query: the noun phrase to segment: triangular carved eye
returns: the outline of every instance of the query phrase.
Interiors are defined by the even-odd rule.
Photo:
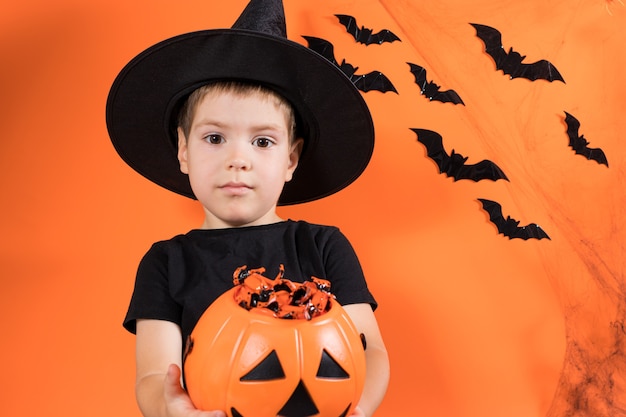
[[[249,372],[240,378],[240,381],[257,381],[281,379],[285,377],[284,371],[281,365],[275,350],[274,349],[271,353]]]
[[[348,373],[342,368],[340,364],[335,361],[326,350],[323,350],[322,356],[319,368],[316,376],[319,378],[346,379],[350,377]]]

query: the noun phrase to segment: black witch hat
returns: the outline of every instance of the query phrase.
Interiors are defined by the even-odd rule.
[[[298,132],[305,140],[304,150],[293,178],[285,186],[278,203],[284,205],[307,202],[333,194],[352,183],[365,169],[373,153],[374,131],[371,116],[362,96],[341,70],[320,55],[301,45],[286,38],[286,27],[282,1],[266,0],[252,0],[232,27],[188,33],[165,40],[147,49],[130,61],[117,76],[110,90],[106,107],[106,118],[109,134],[116,150],[125,162],[148,179],[174,192],[194,199],[187,175],[181,173],[177,156],[177,125],[178,111],[191,92],[203,85],[217,81],[235,80],[260,84],[277,92],[293,105],[297,115]]]

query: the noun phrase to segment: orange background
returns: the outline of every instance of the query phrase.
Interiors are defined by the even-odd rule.
[[[391,79],[400,94],[365,93],[376,124],[377,142],[372,162],[362,177],[343,192],[319,202],[281,209],[282,216],[338,225],[353,242],[381,308],[376,312],[390,353],[392,376],[388,394],[377,415],[504,417],[626,415],[624,217],[626,166],[624,151],[625,129],[626,8],[617,1],[365,0],[285,1],[289,37],[303,44],[302,34],[331,40],[338,60],[345,59],[363,72],[379,69]],[[134,339],[121,328],[138,261],[151,243],[198,226],[202,219],[197,204],[158,188],[126,167],[109,143],[103,113],[109,86],[122,66],[141,50],[167,37],[194,30],[232,25],[246,1],[119,1],[27,0],[4,5],[0,20],[0,132],[3,142],[2,206],[0,255],[3,376],[0,383],[1,415],[91,416],[140,416],[134,401]],[[492,26],[502,31],[504,48],[513,47],[533,62],[544,57],[554,63],[567,83],[511,79],[496,71],[469,22]],[[440,174],[409,127],[439,131],[447,148],[469,157],[468,164],[489,158],[503,169],[511,181],[456,182]],[[552,240],[510,240],[496,232],[476,198],[500,201],[504,212],[525,224],[537,222]],[[420,95],[406,62],[426,67],[429,79],[459,92],[466,106],[430,102]],[[395,31],[403,42],[365,46],[355,42],[332,15],[352,14],[360,25]],[[567,145],[564,110],[581,120],[581,134],[607,154],[609,168],[575,154]]]

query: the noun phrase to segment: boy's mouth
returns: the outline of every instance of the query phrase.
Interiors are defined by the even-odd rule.
[[[244,194],[253,188],[245,183],[239,182],[229,182],[220,186],[219,188],[231,195],[240,195]]]

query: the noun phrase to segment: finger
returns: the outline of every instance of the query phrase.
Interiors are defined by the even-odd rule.
[[[166,376],[165,387],[165,396],[171,400],[177,400],[176,403],[180,404],[184,403],[185,409],[189,410],[189,416],[198,417],[227,417],[226,413],[222,411],[202,411],[194,409],[192,404],[186,393],[182,387],[180,382],[181,374],[180,368],[176,364],[171,364],[168,368]]]
[[[175,364],[171,364],[168,368],[165,380],[164,389],[164,393],[167,398],[171,398],[179,396],[183,391],[180,382],[181,372],[179,367]]]
[[[206,412],[206,416],[205,413],[201,414],[203,415],[198,417],[227,417],[226,413],[222,411],[213,411],[211,412]]]

